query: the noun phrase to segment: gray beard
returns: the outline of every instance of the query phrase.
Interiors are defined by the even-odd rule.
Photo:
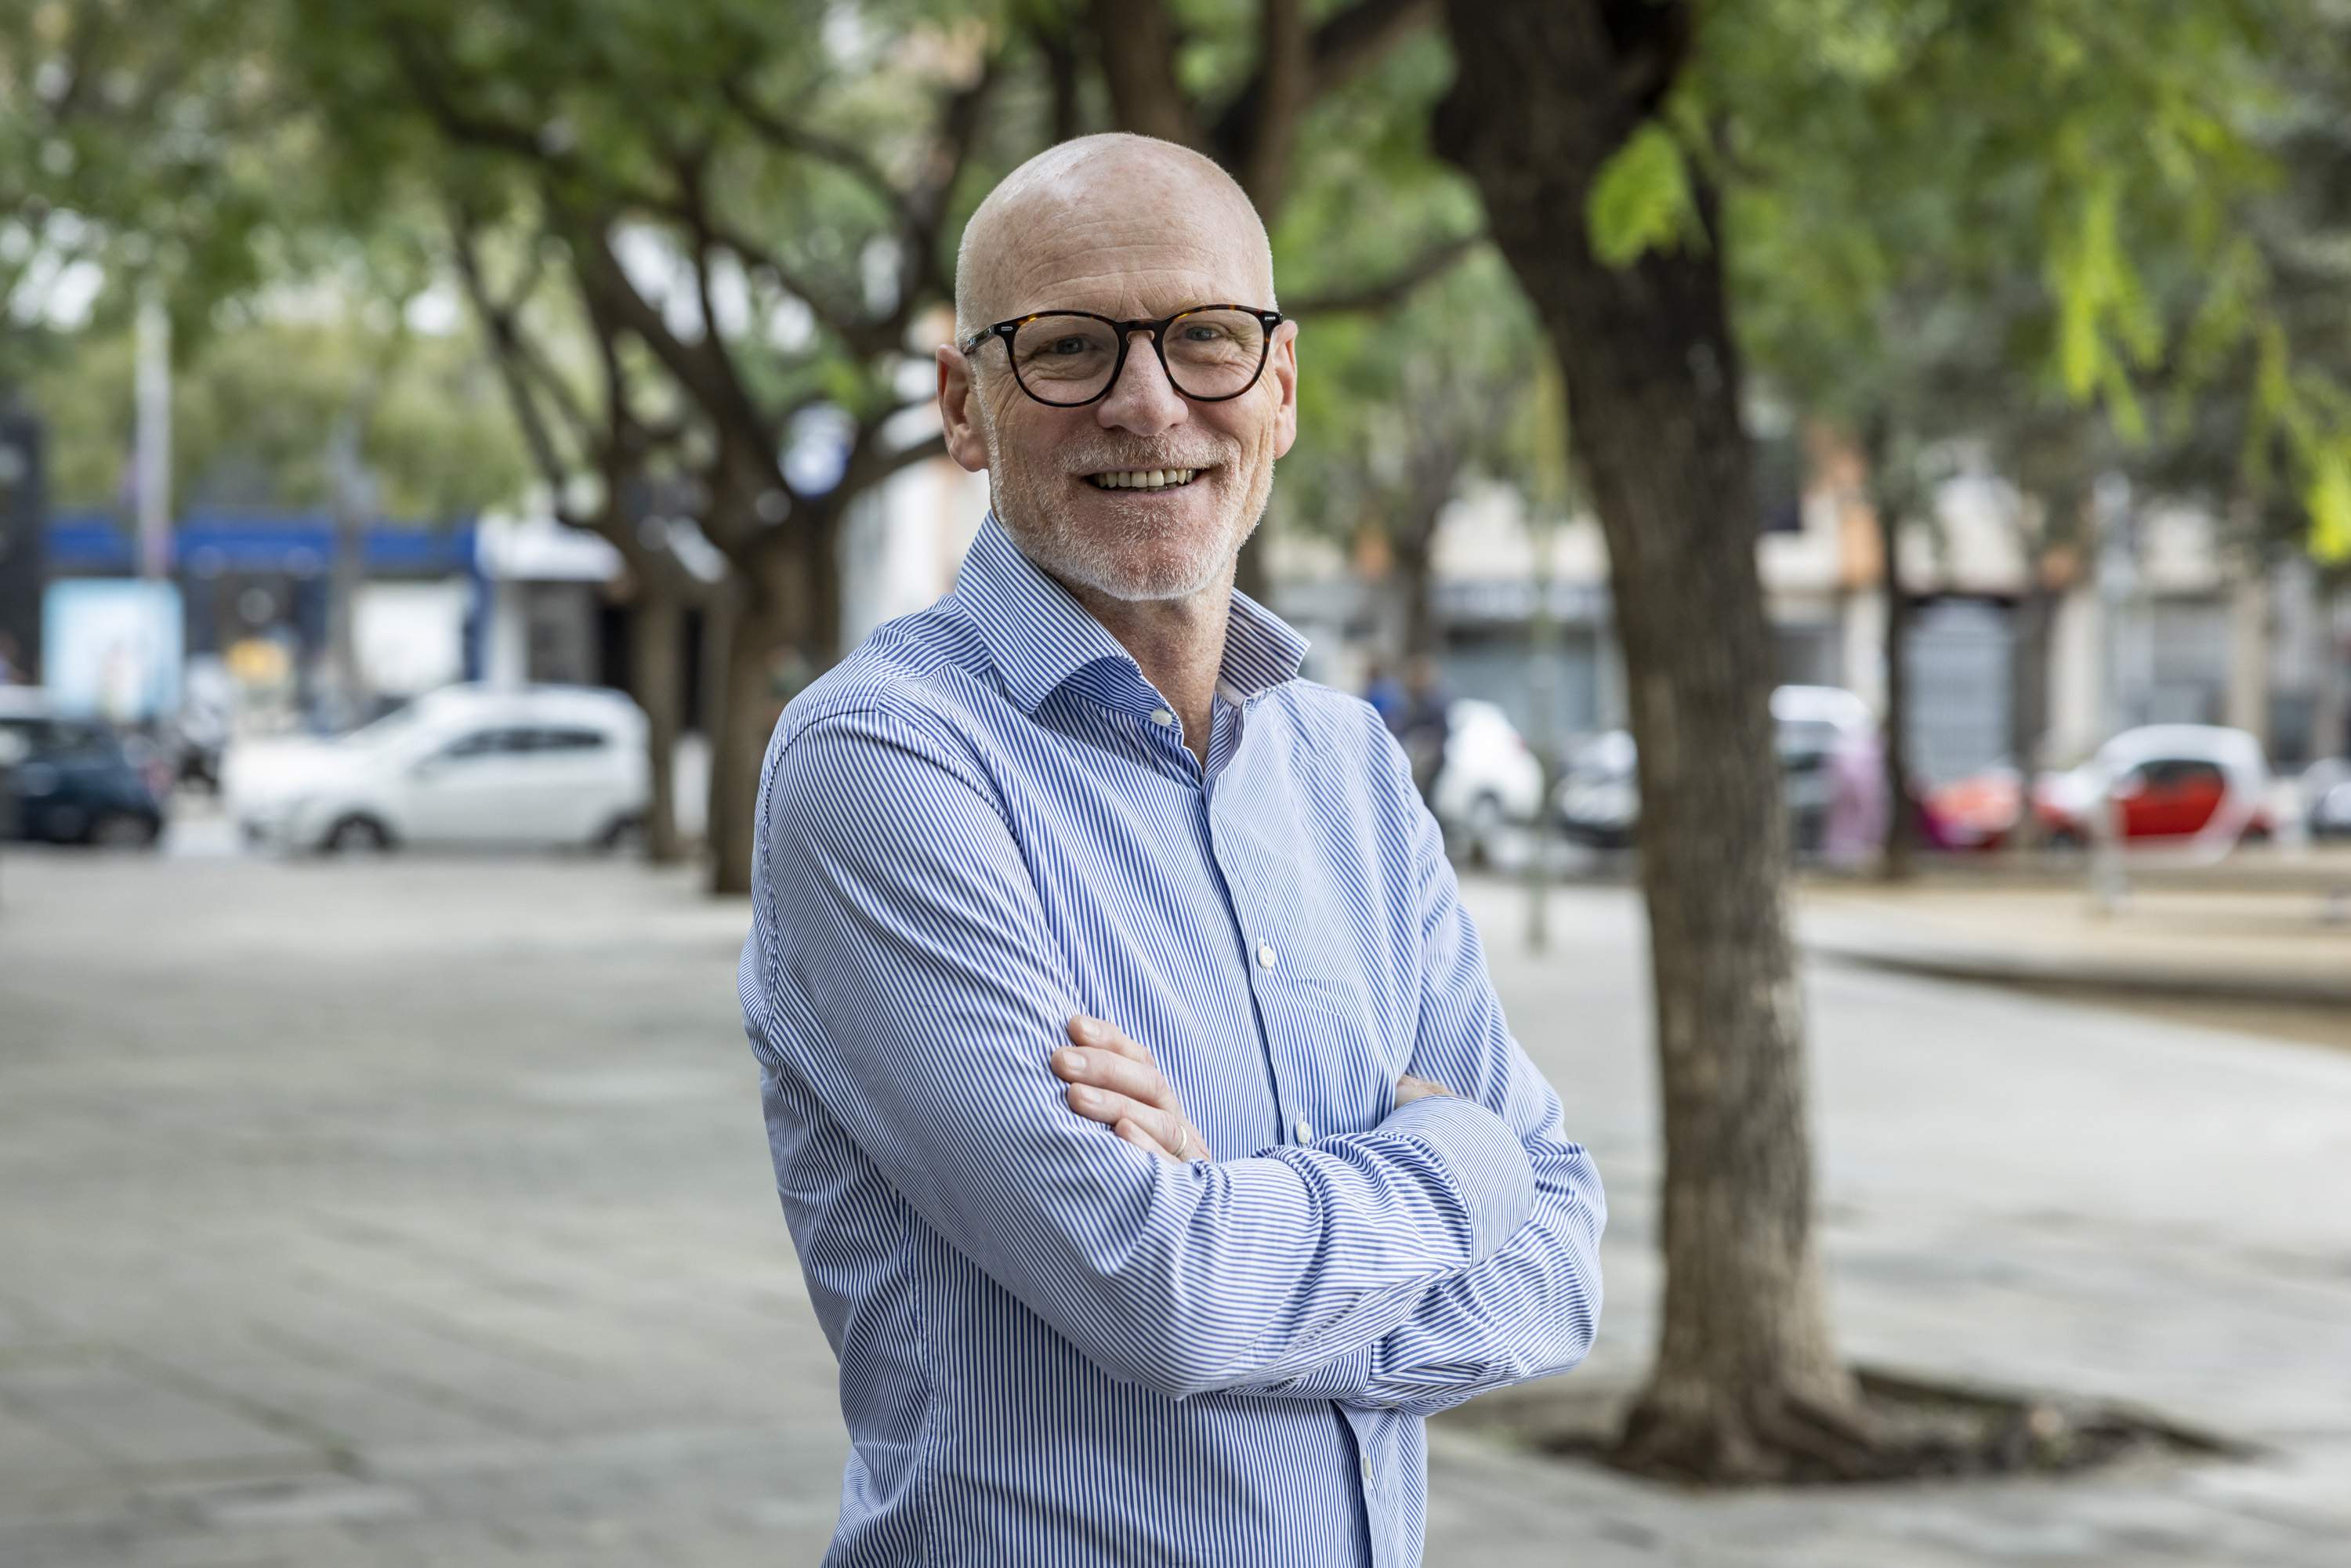
[[[1261,521],[1271,488],[1270,464],[1259,493],[1241,500],[1247,517],[1228,520],[1223,538],[1209,533],[1178,562],[1138,567],[1138,547],[1159,542],[1147,534],[1121,538],[1081,524],[1059,493],[1057,481],[1067,476],[1066,469],[1035,475],[1033,504],[1006,493],[997,476],[1010,476],[991,421],[983,415],[982,424],[989,456],[991,505],[998,519],[1027,558],[1056,579],[1122,601],[1169,601],[1196,597],[1227,576],[1240,546]],[[1211,465],[1175,461],[1173,466]],[[1121,461],[1111,456],[1101,466]]]

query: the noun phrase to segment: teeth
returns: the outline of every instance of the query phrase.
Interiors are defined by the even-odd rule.
[[[1199,470],[1186,469],[1112,472],[1092,476],[1092,481],[1099,487],[1155,489],[1187,484]]]

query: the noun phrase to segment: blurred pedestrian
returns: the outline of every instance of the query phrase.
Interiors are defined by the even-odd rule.
[[[1375,656],[1368,664],[1364,696],[1392,733],[1400,733],[1406,707],[1406,692],[1385,660]]]
[[[1408,665],[1401,719],[1393,725],[1410,764],[1414,783],[1425,803],[1430,800],[1436,779],[1442,767],[1450,730],[1449,704],[1436,661],[1427,654],[1416,655]]]

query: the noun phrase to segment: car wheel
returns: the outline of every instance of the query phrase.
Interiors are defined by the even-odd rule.
[[[643,815],[631,813],[616,818],[599,833],[593,841],[593,847],[601,852],[615,853],[637,849],[644,841],[646,823]]]
[[[109,811],[99,815],[89,826],[88,836],[91,844],[111,848],[146,847],[153,845],[161,836],[161,820],[129,811]]]
[[[381,852],[392,847],[392,835],[382,823],[371,817],[354,814],[340,820],[330,829],[322,841],[321,848],[328,853],[365,853]]]

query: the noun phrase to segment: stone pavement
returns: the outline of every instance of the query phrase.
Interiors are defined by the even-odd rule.
[[[842,1449],[830,1354],[807,1307],[775,1200],[730,983],[743,907],[701,900],[684,877],[591,860],[306,862],[10,852],[0,871],[0,1563],[11,1568],[812,1563],[831,1531]],[[1510,1455],[1442,1422],[1435,1434],[1430,1562],[1485,1564],[2342,1564],[2351,1505],[2351,1056],[2003,992],[1828,965],[1811,975],[1827,1246],[1838,1326],[1851,1355],[1906,1373],[2126,1398],[2264,1448],[2257,1461],[2154,1467],[2083,1480],[1702,1497]],[[1608,1301],[1599,1349],[1562,1390],[1606,1399],[1636,1377],[1653,1333],[1655,1135],[1637,906],[1622,889],[1555,894],[1552,956],[1520,952],[1518,890],[1472,889],[1511,1017],[1609,1180]]]

